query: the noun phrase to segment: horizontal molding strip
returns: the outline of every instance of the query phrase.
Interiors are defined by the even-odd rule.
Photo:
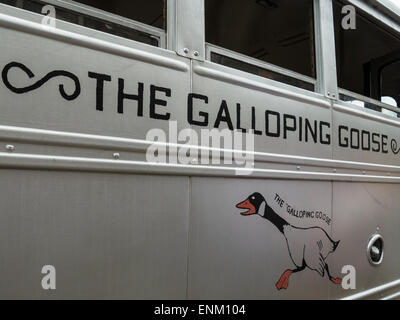
[[[397,292],[397,293],[390,295],[381,299],[382,300],[395,300],[400,298],[400,292]]]
[[[356,300],[363,299],[379,294],[397,287],[400,287],[400,279],[377,287],[358,293],[342,299],[343,300]]]
[[[161,175],[194,176],[210,176],[253,179],[266,178],[279,179],[322,180],[369,182],[400,183],[400,177],[367,175],[327,173],[286,170],[254,169],[250,175],[248,169],[235,167],[213,166],[190,165],[154,163],[139,161],[130,161],[73,157],[19,154],[15,153],[0,153],[0,168],[5,169],[55,170],[62,171],[81,171],[90,172],[144,174]]]
[[[0,140],[7,144],[16,142],[63,147],[68,147],[85,148],[99,150],[123,151],[145,153],[150,145],[166,146],[160,143],[155,143],[143,140],[89,134],[73,133],[67,132],[9,126],[0,126]],[[387,165],[336,160],[289,155],[254,152],[254,158],[255,162],[301,165],[327,168],[338,169],[336,168],[346,169],[376,171],[388,173],[400,173],[400,166]],[[208,148],[202,147],[194,146],[192,147],[200,150],[219,151],[226,151],[223,149]],[[170,144],[166,145],[171,147],[183,145]],[[239,151],[240,153],[245,154],[245,152]],[[238,152],[233,150],[231,152]]]

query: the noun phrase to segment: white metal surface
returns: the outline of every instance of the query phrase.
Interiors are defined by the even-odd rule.
[[[63,84],[69,93],[73,88],[68,79],[53,79],[37,90],[22,94],[14,94],[0,80],[0,240],[0,298],[49,298],[40,288],[40,267],[51,262],[57,266],[60,276],[58,289],[51,298],[134,298],[188,299],[203,298],[233,299],[294,298],[395,298],[398,294],[399,208],[400,162],[390,144],[390,139],[398,139],[400,121],[393,117],[338,101],[334,56],[331,2],[327,0],[315,1],[319,68],[317,80],[319,92],[311,92],[209,62],[205,55],[203,1],[187,2],[169,0],[168,5],[168,51],[64,23],[57,30],[40,26],[40,15],[29,14],[18,9],[0,6],[1,50],[0,69],[13,61],[26,64],[38,79],[51,71],[61,69],[75,74],[80,79],[82,92],[74,101],[67,101],[60,96],[59,84]],[[235,166],[163,164],[147,163],[145,153],[151,142],[146,140],[148,130],[156,128],[168,131],[168,121],[149,118],[150,84],[172,89],[163,113],[170,112],[179,129],[190,127],[197,131],[202,128],[187,124],[188,93],[208,95],[208,104],[198,100],[195,106],[214,120],[222,101],[226,102],[234,120],[237,103],[247,110],[243,115],[242,126],[251,127],[251,108],[255,107],[258,129],[264,132],[256,138],[255,169],[251,176],[237,177]],[[235,205],[253,192],[261,192],[279,215],[300,227],[323,227],[329,236],[342,242],[329,261],[332,273],[339,276],[342,266],[350,264],[357,268],[357,290],[348,292],[309,269],[291,278],[289,291],[277,291],[275,285],[281,273],[292,266],[283,237],[266,221],[241,216]],[[298,133],[289,132],[287,139],[267,137],[264,119],[267,110],[330,124],[331,144],[299,141]],[[387,154],[339,147],[338,128],[340,124],[388,136]],[[122,115],[117,112],[118,78],[125,79],[127,92],[137,93],[139,81],[144,84],[143,116],[138,116],[136,101],[127,101]],[[371,267],[365,255],[366,244],[378,227],[385,239],[385,257],[381,267]],[[297,208],[322,211],[332,220],[331,225],[319,220],[301,220],[274,204],[275,193]],[[88,71],[109,74],[112,80],[104,88],[104,111],[96,111],[96,81],[88,77]],[[12,70],[9,80],[16,86],[28,86],[33,80],[21,70]],[[278,68],[274,70],[297,78],[292,72]],[[205,128],[214,127],[212,120]],[[310,83],[315,80],[301,77]]]
[[[334,100],[338,99],[337,79],[336,72],[331,71],[336,69],[335,42],[333,19],[333,8],[331,0],[314,0],[314,9],[316,48],[317,76],[317,91],[329,98]]]

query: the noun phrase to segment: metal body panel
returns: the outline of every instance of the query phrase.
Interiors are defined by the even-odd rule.
[[[287,213],[286,203],[282,208],[274,199],[276,193],[297,209],[320,210],[331,218],[331,182],[313,182],[258,180],[249,181],[234,179],[206,178],[193,178],[191,182],[191,205],[189,255],[189,299],[329,299],[329,284],[328,278],[323,278],[317,273],[309,269],[291,276],[288,290],[277,291],[275,285],[284,271],[295,267],[291,260],[285,238],[269,221],[258,216],[243,217],[235,205],[254,192],[260,192],[265,198],[268,204],[281,216],[293,225],[304,228],[317,226],[325,229],[331,234],[330,226],[320,219],[301,219]],[[303,238],[296,238],[301,242]]]
[[[94,299],[184,299],[186,295],[187,241],[189,203],[188,178],[133,175],[34,171],[1,170],[0,188],[1,192],[0,214],[0,269],[2,273],[0,280],[0,299]],[[57,272],[57,289],[50,293],[41,288],[42,266],[55,265]],[[155,201],[162,195],[162,201]]]
[[[396,297],[398,293],[398,237],[400,224],[397,211],[400,174],[398,157],[390,139],[398,139],[399,119],[336,101],[336,78],[334,74],[333,39],[325,39],[331,33],[329,1],[317,1],[317,40],[319,53],[318,94],[205,61],[203,0],[196,0],[195,5],[171,0],[168,4],[168,51],[61,22],[61,28],[51,29],[41,26],[39,16],[1,6],[0,23],[2,42],[0,65],[2,69],[12,61],[22,63],[34,73],[34,79],[20,69],[10,70],[10,82],[17,87],[28,86],[54,70],[63,70],[77,75],[81,85],[80,96],[67,102],[60,93],[60,83],[68,94],[74,91],[72,79],[52,79],[30,93],[14,94],[0,81],[1,112],[0,117],[0,298],[50,298],[223,299],[304,299]],[[238,177],[235,166],[149,163],[144,156],[151,142],[146,140],[147,131],[156,128],[168,132],[170,122],[150,117],[150,85],[171,90],[171,97],[161,90],[157,98],[166,100],[168,107],[157,109],[163,114],[171,112],[170,120],[178,121],[178,130],[190,127],[197,131],[214,128],[221,105],[225,102],[235,126],[238,120],[237,105],[241,107],[241,127],[251,129],[253,109],[256,129],[261,131],[255,142],[255,170],[251,176]],[[275,286],[281,274],[294,266],[283,236],[270,222],[257,216],[243,217],[235,205],[254,192],[260,192],[278,215],[299,228],[321,227],[334,240],[341,240],[338,250],[326,260],[335,276],[340,276],[343,265],[352,264],[358,267],[357,291],[345,291],[309,269],[290,277],[290,289],[278,291]],[[338,129],[340,125],[379,133],[388,137],[388,153],[358,150],[352,151],[339,145]],[[378,228],[385,234],[386,254],[382,267],[370,267],[365,253],[368,239]],[[137,101],[125,101],[124,114],[117,111],[119,78],[124,79],[126,93],[137,94],[139,81],[144,84],[143,115],[139,117]],[[330,143],[321,143],[320,126],[316,142],[299,137],[300,119],[324,124],[323,138],[330,136]],[[47,293],[40,288],[41,269],[46,263],[57,266],[58,291]],[[188,96],[191,92],[209,97],[207,102],[195,100],[194,117],[199,116],[199,111],[207,112],[210,121],[205,125],[188,124]],[[323,213],[326,219],[301,219],[279,206],[274,197],[277,193],[296,209]],[[89,71],[111,76],[104,84],[103,111],[97,110],[96,81],[88,76]],[[280,115],[280,137],[267,136],[266,111]],[[285,114],[289,122],[296,118],[297,129],[284,135]],[[301,243],[305,238],[295,235],[293,241]],[[218,129],[227,129],[227,124],[222,122]]]
[[[359,298],[380,299],[400,291],[400,286],[398,282],[400,261],[398,244],[400,240],[400,217],[398,213],[400,202],[398,195],[400,190],[398,185],[367,183],[367,184],[339,182],[333,182],[333,232],[338,238],[342,239],[341,244],[342,248],[335,254],[334,263],[339,269],[346,265],[355,266],[357,273],[356,289],[345,291],[331,287],[331,298],[337,299],[360,294]],[[379,266],[372,266],[367,259],[367,246],[369,239],[375,234],[380,234],[385,240],[383,263]],[[386,287],[380,287],[394,282]]]

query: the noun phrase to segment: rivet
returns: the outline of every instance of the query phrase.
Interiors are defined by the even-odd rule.
[[[119,160],[120,158],[120,154],[118,153],[114,153],[113,155],[114,159]]]
[[[199,52],[198,51],[194,51],[194,53],[193,53],[195,57],[198,57],[199,56]]]
[[[302,167],[298,166],[295,168],[299,171],[301,168]]]
[[[337,169],[333,169],[333,172],[336,173],[337,171]]]
[[[189,53],[189,49],[188,48],[184,48],[183,51],[186,55],[187,54]]]
[[[6,150],[10,152],[13,152],[15,149],[16,148],[12,145],[6,145]]]
[[[361,172],[364,174],[362,175],[366,175],[366,171]]]

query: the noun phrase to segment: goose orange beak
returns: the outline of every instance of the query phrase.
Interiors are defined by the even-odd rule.
[[[248,209],[248,211],[240,213],[242,214],[240,215],[246,216],[256,214],[256,209],[251,203],[249,200],[246,200],[236,205],[237,208],[242,209]]]

